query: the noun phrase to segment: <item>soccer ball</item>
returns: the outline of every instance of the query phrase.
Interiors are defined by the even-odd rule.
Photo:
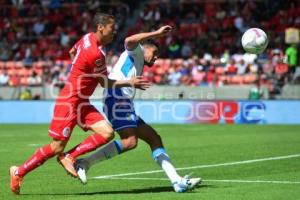
[[[244,33],[241,40],[242,44],[243,47],[246,52],[253,54],[259,54],[263,52],[266,48],[268,44],[268,38],[265,32],[262,30],[258,28],[250,28]]]

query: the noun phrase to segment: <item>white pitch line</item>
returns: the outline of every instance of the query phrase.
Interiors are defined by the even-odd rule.
[[[204,180],[202,181],[209,182],[224,182],[241,183],[262,183],[279,184],[300,184],[300,182],[298,181],[277,181],[261,180]]]
[[[41,146],[43,145],[41,144],[28,144],[28,146],[34,147]]]
[[[261,180],[211,180],[207,179],[209,180],[201,180],[204,182],[218,182],[235,183],[261,183],[278,184],[300,184],[300,182],[298,181],[279,181]],[[134,177],[109,177],[107,178],[103,178],[101,179],[114,180],[149,180],[158,181],[156,180],[163,181],[169,181],[169,179],[167,178],[152,178]]]
[[[189,167],[177,168],[175,169],[179,171],[183,170],[196,169],[206,168],[210,168],[224,166],[228,166],[237,165],[254,163],[259,162],[270,161],[277,160],[288,159],[293,158],[300,157],[300,154],[295,154],[291,155],[281,156],[275,157],[263,158],[259,159],[249,160],[240,161],[224,163],[217,164],[203,165],[193,166]],[[129,176],[134,175],[149,174],[160,173],[164,171],[162,170],[154,170],[152,171],[147,171],[128,173],[118,174],[108,175],[93,177],[94,179],[98,179],[116,177]]]

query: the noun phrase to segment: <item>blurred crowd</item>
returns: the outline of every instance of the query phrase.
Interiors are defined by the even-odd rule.
[[[79,37],[88,32],[93,31],[92,22],[93,15],[97,11],[113,14],[116,18],[118,31],[122,31],[129,14],[129,6],[125,2],[111,3],[108,1],[86,0],[79,0],[75,1],[69,0],[64,1],[60,0],[0,0],[0,61],[6,61],[11,60],[18,61],[22,60],[25,65],[31,65],[32,62],[42,60],[46,61],[51,60],[64,60],[69,59],[68,51]]]
[[[300,83],[299,56],[299,44],[285,44],[284,37],[286,28],[292,27],[300,28],[300,4],[297,0],[257,1],[244,1],[160,0],[151,0],[139,11],[139,15],[133,26],[125,27],[126,21],[139,6],[135,7],[128,1],[104,1],[90,0],[86,1],[34,0],[0,0],[0,85],[16,86],[21,85],[31,85],[54,84],[61,87],[66,80],[70,69],[70,61],[68,55],[68,51],[75,41],[85,33],[92,30],[91,21],[93,14],[101,8],[101,11],[110,13],[117,17],[118,34],[123,32],[129,35],[140,32],[154,30],[162,24],[172,25],[175,29],[172,34],[157,41],[160,46],[161,57],[152,68],[145,68],[144,76],[154,84],[162,85],[220,86],[234,84],[254,84],[258,87],[265,85],[269,90],[270,94],[279,94],[283,86],[287,83]],[[245,53],[241,46],[240,39],[243,32],[250,27],[259,27],[266,31],[270,39],[268,48],[264,53],[257,56]],[[124,46],[120,43],[107,52],[107,64],[109,71],[114,64]]]
[[[195,54],[202,56],[208,52],[215,56],[221,56],[227,49],[232,54],[242,51],[240,39],[244,31],[251,27],[258,27],[263,29],[268,35],[270,39],[268,47],[272,49],[277,48],[283,50],[286,48],[284,41],[284,35],[286,28],[291,27],[300,28],[300,2],[296,0],[279,0],[273,1],[269,0],[261,1],[250,0],[230,1],[220,1],[184,0],[177,1],[165,0],[152,0],[140,12],[140,17],[135,26],[130,28],[128,32],[129,35],[138,32],[155,30],[158,25],[167,24],[172,25],[176,30],[168,37],[159,39],[159,43],[162,45],[161,52],[162,56],[166,58],[188,58]]]

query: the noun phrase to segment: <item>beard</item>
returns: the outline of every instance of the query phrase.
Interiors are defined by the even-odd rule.
[[[144,64],[148,66],[148,67],[152,67],[154,65],[154,61],[149,61],[151,62],[144,61]]]

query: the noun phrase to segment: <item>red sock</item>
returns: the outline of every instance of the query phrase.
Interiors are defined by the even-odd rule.
[[[72,158],[76,159],[79,156],[86,153],[90,152],[103,145],[107,143],[108,142],[105,138],[98,134],[94,133],[88,137],[81,143],[66,153],[67,154],[69,154]]]
[[[16,174],[22,177],[26,175],[29,172],[41,165],[47,160],[55,155],[50,145],[51,144],[47,145],[46,145],[40,148],[25,162],[19,167]]]

